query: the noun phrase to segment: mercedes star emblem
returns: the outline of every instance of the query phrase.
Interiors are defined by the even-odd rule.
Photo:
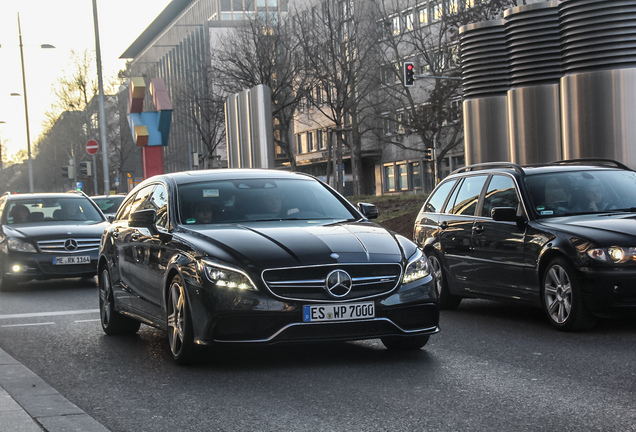
[[[347,295],[351,291],[352,287],[352,279],[350,275],[346,272],[342,270],[333,270],[327,277],[325,283],[325,287],[328,293],[333,297],[337,298],[341,298]]]

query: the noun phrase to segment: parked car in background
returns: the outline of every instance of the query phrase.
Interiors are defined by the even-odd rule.
[[[127,195],[123,194],[117,194],[115,195],[108,195],[92,196],[90,197],[97,205],[107,218],[115,215],[119,207]]]
[[[456,308],[465,297],[501,300],[530,304],[542,307],[553,326],[561,330],[591,329],[597,317],[636,309],[636,172],[617,162],[604,160],[573,160],[552,163],[541,166],[523,167],[510,163],[491,163],[468,166],[454,172],[438,185],[422,207],[414,225],[414,239],[427,255],[436,276],[441,308]]]
[[[377,217],[377,210],[371,204],[359,204],[359,210],[329,187],[311,176],[272,170],[236,170],[222,169],[158,175],[144,181],[129,194],[103,237],[98,270],[102,328],[108,334],[135,333],[142,322],[166,330],[172,355],[176,364],[191,361],[198,345],[260,345],[287,342],[310,342],[379,338],[389,349],[420,349],[438,329],[438,309],[434,281],[428,270],[428,260],[411,240],[392,233],[369,221],[368,217]]]
[[[81,192],[63,193],[6,194],[0,198],[0,289],[5,290],[12,288],[18,283],[32,279],[44,279],[64,277],[92,277],[96,275],[98,253],[101,236],[107,224],[102,214],[91,200]]]

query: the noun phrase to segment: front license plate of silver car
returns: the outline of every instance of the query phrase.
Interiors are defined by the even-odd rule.
[[[374,302],[365,302],[361,303],[332,304],[310,305],[303,306],[303,322],[344,321],[366,319],[375,317]]]
[[[68,256],[64,257],[53,257],[53,265],[63,265],[84,264],[90,264],[91,261],[90,256]]]

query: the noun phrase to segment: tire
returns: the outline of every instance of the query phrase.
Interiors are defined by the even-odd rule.
[[[392,350],[416,350],[420,349],[425,346],[429,339],[430,335],[421,335],[417,336],[398,336],[384,337],[380,339],[383,344],[387,349]]]
[[[168,341],[173,360],[178,365],[193,363],[196,353],[196,347],[193,341],[193,329],[188,302],[183,283],[181,277],[177,275],[171,280],[167,302],[167,317]]]
[[[435,252],[430,252],[426,254],[431,266],[435,282],[436,289],[438,297],[438,305],[440,309],[450,310],[455,309],[460,305],[462,298],[451,294],[448,288],[447,282],[440,259]]]
[[[99,291],[100,319],[103,331],[108,335],[112,335],[135,334],[140,328],[140,322],[132,319],[121,314],[115,310],[114,299],[110,277],[108,269],[104,268],[101,272],[98,283]]]
[[[550,262],[542,276],[541,293],[543,308],[552,326],[561,331],[575,331],[591,329],[595,325],[596,320],[584,303],[580,283],[574,270],[568,261],[561,257],[557,257]]]

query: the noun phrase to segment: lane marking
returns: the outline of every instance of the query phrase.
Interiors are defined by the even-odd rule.
[[[0,315],[0,319],[30,318],[33,317],[59,316],[66,315],[82,314],[95,313],[99,313],[100,309],[92,309],[88,310],[65,311],[49,312],[32,313],[14,314],[10,314]]]
[[[20,324],[4,325],[0,325],[0,327],[13,327],[32,326],[51,325],[55,325],[55,323],[53,322],[47,322],[43,323],[28,323]]]
[[[87,320],[77,320],[73,321],[76,323],[91,322],[99,322],[102,320],[98,319],[91,319]]]

